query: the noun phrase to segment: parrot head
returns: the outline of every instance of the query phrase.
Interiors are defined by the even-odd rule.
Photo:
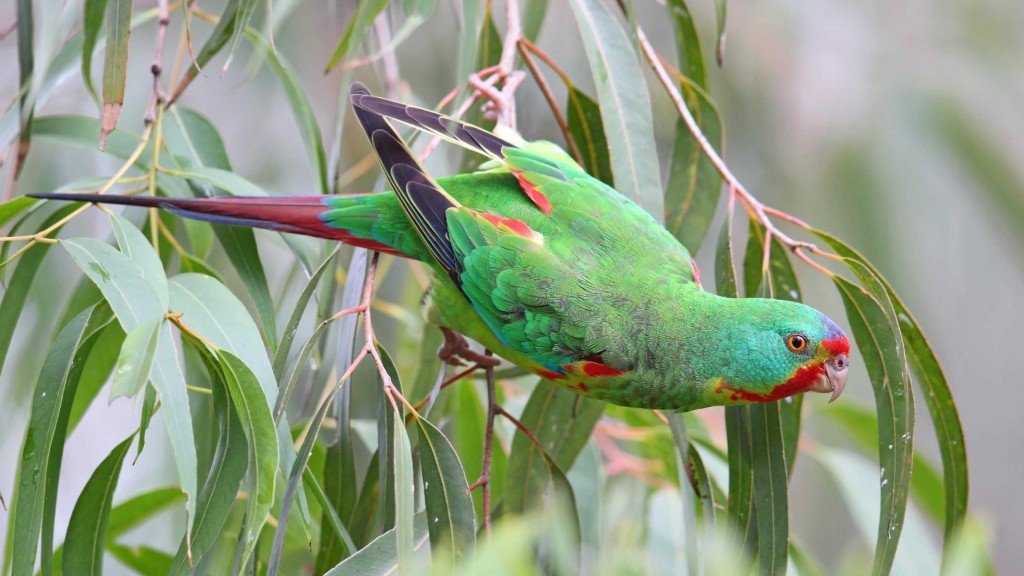
[[[728,304],[734,308],[734,321],[723,325],[719,341],[727,344],[720,349],[725,358],[717,373],[707,380],[710,389],[706,391],[716,404],[735,404],[773,401],[808,391],[831,394],[831,401],[839,397],[845,385],[849,363],[850,345],[847,336],[833,321],[819,311],[799,303],[764,299],[731,299]]]

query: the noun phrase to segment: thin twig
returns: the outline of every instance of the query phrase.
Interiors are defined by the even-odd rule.
[[[491,531],[492,516],[491,503],[491,470],[493,454],[494,430],[494,419],[500,408],[497,404],[494,371],[494,366],[486,368],[488,405],[484,444],[484,450],[481,476],[467,488],[467,493],[482,486],[482,505],[483,511],[484,533],[489,535]]]
[[[637,27],[637,39],[645,56],[652,67],[693,137],[705,155],[728,186],[730,193],[730,203],[737,197],[753,219],[760,223],[765,229],[767,238],[774,236],[805,262],[812,262],[801,252],[806,251],[814,254],[831,257],[831,254],[818,248],[813,244],[793,239],[776,227],[769,214],[807,229],[809,227],[798,219],[766,206],[754,197],[730,171],[724,161],[704,135],[689,109],[642,29]],[[821,265],[812,264],[816,269],[825,270]]]
[[[144,121],[147,126],[155,122],[157,117],[157,108],[163,105],[165,97],[162,91],[161,85],[162,63],[163,53],[166,41],[166,36],[170,18],[169,13],[168,0],[158,0],[158,28],[151,71],[153,78],[153,85],[151,99],[144,117]]]
[[[519,49],[522,56],[534,79],[546,100],[563,134],[563,137],[569,148],[570,154],[582,165],[583,161],[582,156],[570,131],[566,120],[552,92],[543,75],[537,66],[530,53],[527,47],[527,41],[523,38],[518,44]]]

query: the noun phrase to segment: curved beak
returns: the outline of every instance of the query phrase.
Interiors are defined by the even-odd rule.
[[[834,401],[841,395],[846,383],[849,362],[848,355],[841,352],[825,363],[825,370],[808,390],[821,393],[831,393],[830,402]]]

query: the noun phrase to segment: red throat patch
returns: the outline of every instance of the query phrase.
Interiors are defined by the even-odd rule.
[[[729,391],[729,399],[735,401],[758,402],[768,402],[780,400],[809,390],[820,375],[826,371],[823,363],[799,368],[787,381],[772,388],[768,393],[762,394],[747,391],[735,388],[724,382],[719,385],[716,391],[725,390]]]

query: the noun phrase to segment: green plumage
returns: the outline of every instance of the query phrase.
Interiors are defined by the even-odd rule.
[[[515,143],[432,112],[377,98],[358,85],[352,89],[352,104],[393,189],[375,194],[277,198],[171,199],[144,197],[41,195],[45,197],[164,207],[188,217],[330,238],[423,261],[435,270],[431,318],[440,325],[473,338],[502,357],[580,393],[626,406],[688,411],[705,406],[770,401],[811,390],[838,395],[844,385],[850,345],[844,333],[823,314],[802,304],[771,300],[721,298],[700,288],[688,251],[642,208],[590,175],[553,143]],[[426,131],[490,157],[493,169],[434,180],[422,168],[389,123],[389,118]]]

